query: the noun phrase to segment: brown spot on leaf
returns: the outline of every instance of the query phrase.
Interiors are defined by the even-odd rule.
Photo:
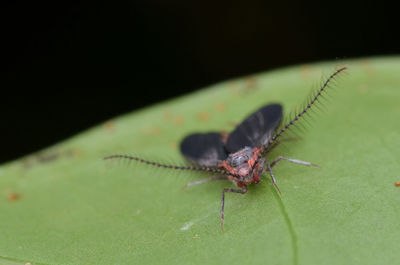
[[[199,114],[198,112],[197,118],[201,121],[208,121],[210,119],[211,115],[207,112],[200,112]]]
[[[151,129],[151,133],[156,136],[157,136],[161,135],[162,131],[160,127],[154,127]]]
[[[360,63],[361,68],[368,74],[366,75],[373,76],[377,73],[376,72],[375,69],[374,69],[369,60],[365,59],[363,60],[361,60]]]
[[[300,66],[300,75],[302,79],[308,80],[310,77],[311,73],[311,69],[310,65],[306,64]]]
[[[31,166],[32,168],[33,162],[32,158],[24,158],[22,161],[22,167],[26,169],[29,169]]]
[[[173,142],[169,142],[171,143],[169,144],[171,148],[176,149],[177,147],[177,143],[175,141],[171,141]]]
[[[9,192],[7,196],[9,202],[15,202],[20,199],[21,195],[20,197],[20,194],[13,192]]]
[[[57,151],[58,150],[54,150],[52,151],[48,151],[41,153],[37,154],[36,156],[36,160],[40,163],[46,163],[51,162],[57,159],[61,156],[61,152]]]
[[[396,181],[395,184],[396,187],[400,187],[400,182],[398,181]]]
[[[108,121],[104,123],[103,126],[105,130],[107,133],[111,133],[115,131],[115,125],[112,121]]]
[[[226,104],[222,102],[221,103],[217,103],[215,106],[215,110],[219,112],[224,112],[226,109]]]
[[[149,134],[151,135],[160,136],[162,133],[162,131],[160,127],[155,126],[153,127],[149,127],[143,130],[143,133],[147,135]]]
[[[228,125],[234,127],[232,128],[236,128],[239,124],[238,122],[234,121],[230,121],[229,120]]]
[[[174,124],[179,125],[185,124],[184,123],[185,121],[183,116],[178,116],[174,117]]]
[[[254,77],[249,77],[245,79],[244,88],[244,93],[254,92],[256,90],[257,86],[256,78]]]
[[[256,78],[254,77],[248,77],[241,82],[239,83],[235,83],[233,87],[232,88],[232,92],[234,92],[234,94],[241,96],[248,95],[248,94],[253,92],[257,89],[257,85]]]
[[[27,169],[37,164],[50,163],[55,161],[61,158],[68,157],[72,157],[80,154],[80,151],[74,150],[67,150],[53,149],[51,150],[47,150],[30,156],[22,160],[22,166],[26,169]]]

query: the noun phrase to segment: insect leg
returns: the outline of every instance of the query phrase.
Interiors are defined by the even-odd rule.
[[[272,171],[272,167],[267,160],[268,159],[265,159],[265,163],[268,171],[269,172],[273,183],[276,188],[280,194],[282,194],[279,188],[276,183],[276,181],[274,175]]]
[[[205,183],[210,181],[225,180],[230,180],[225,176],[211,176],[211,177],[204,179],[203,179],[186,184],[187,185],[183,188],[186,188],[197,185]]]
[[[242,190],[238,189],[226,188],[222,190],[221,208],[221,226],[223,232],[224,230],[224,200],[225,192],[229,192],[236,193],[245,194],[247,191],[247,187],[243,185]]]
[[[318,167],[319,169],[319,166],[315,164],[313,164],[309,162],[299,160],[290,158],[287,158],[282,156],[278,156],[271,164],[271,168],[273,167],[279,162],[283,160],[285,160],[289,162],[300,164],[312,167]]]

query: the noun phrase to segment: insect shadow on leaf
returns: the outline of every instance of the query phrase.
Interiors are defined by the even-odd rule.
[[[250,115],[231,132],[227,137],[218,132],[198,133],[191,134],[184,138],[180,145],[180,150],[184,157],[194,165],[182,166],[160,163],[140,158],[136,156],[122,155],[112,155],[104,157],[104,159],[113,159],[120,158],[134,161],[161,168],[165,168],[178,170],[203,171],[216,174],[216,176],[190,183],[186,186],[191,186],[208,182],[214,180],[219,180],[223,179],[232,181],[238,188],[226,188],[222,190],[221,205],[221,227],[224,231],[224,209],[225,193],[229,192],[234,193],[244,194],[248,191],[247,186],[253,184],[258,184],[263,173],[268,172],[273,184],[281,195],[281,192],[277,184],[272,168],[281,161],[286,161],[307,166],[317,166],[312,163],[296,159],[279,156],[270,162],[266,156],[269,152],[279,145],[282,140],[280,137],[308,113],[319,101],[338,75],[348,68],[342,67],[332,73],[310,97],[302,108],[298,111],[286,122],[282,123],[283,109],[281,105],[276,103],[269,104],[262,107]]]

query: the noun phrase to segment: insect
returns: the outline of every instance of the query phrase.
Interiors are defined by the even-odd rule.
[[[309,162],[279,156],[270,162],[266,155],[281,142],[278,138],[290,127],[305,115],[317,101],[321,95],[328,88],[329,84],[335,77],[346,69],[346,67],[342,67],[331,74],[315,94],[302,111],[298,112],[286,125],[281,126],[283,113],[281,104],[269,104],[257,110],[249,116],[230,133],[227,137],[223,137],[220,133],[215,132],[201,133],[194,133],[184,138],[180,145],[180,150],[184,157],[195,165],[191,166],[184,166],[168,165],[146,160],[138,157],[123,155],[113,155],[105,157],[104,159],[122,158],[136,161],[150,165],[165,168],[181,170],[203,171],[216,174],[214,176],[188,184],[187,186],[191,186],[214,180],[231,180],[238,188],[225,188],[222,190],[221,205],[221,227],[224,231],[224,212],[225,192],[244,194],[247,193],[249,185],[259,183],[263,174],[268,171],[273,184],[280,193],[272,168],[281,161],[285,160],[290,162],[310,166],[314,166]]]

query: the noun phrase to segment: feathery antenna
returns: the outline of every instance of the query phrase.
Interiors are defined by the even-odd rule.
[[[321,87],[312,98],[302,111],[301,111],[297,114],[295,116],[292,120],[283,127],[282,127],[280,131],[273,136],[268,143],[269,145],[275,142],[275,140],[281,136],[284,132],[308,112],[308,111],[316,102],[329,85],[330,82],[340,73],[347,69],[347,67],[342,67],[331,74]]]
[[[113,155],[107,156],[103,158],[104,160],[117,159],[123,159],[132,160],[149,165],[151,165],[157,167],[165,168],[170,169],[181,170],[202,171],[221,174],[226,175],[231,175],[235,176],[236,175],[232,174],[225,170],[217,168],[202,166],[197,167],[195,166],[183,166],[169,165],[156,162],[147,160],[141,158],[128,155],[122,155],[116,154],[118,155]]]

